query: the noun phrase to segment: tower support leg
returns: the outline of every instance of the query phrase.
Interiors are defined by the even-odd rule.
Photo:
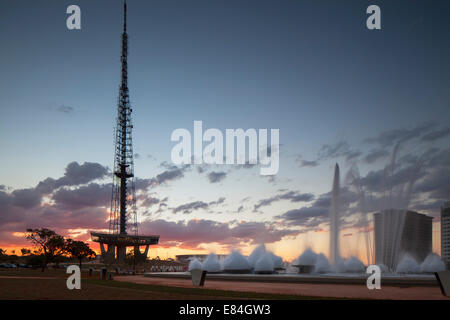
[[[126,254],[126,247],[124,246],[117,246],[117,262],[119,263],[123,263],[125,262]]]
[[[141,255],[140,249],[138,245],[135,245],[134,248],[134,254],[137,259],[139,259]]]
[[[149,245],[146,245],[145,250],[143,254],[145,258],[146,259],[147,259],[149,247]]]
[[[100,248],[102,257],[103,257],[106,255],[105,246],[104,248],[104,243],[100,243]]]
[[[105,249],[105,245],[104,243],[100,243],[101,257],[101,261],[108,264],[111,263],[113,263],[115,259],[115,246],[110,244],[108,244],[108,247],[106,251]]]
[[[108,248],[106,255],[106,259],[104,259],[104,262],[109,263],[114,263],[115,259],[115,245],[110,244],[109,243]]]

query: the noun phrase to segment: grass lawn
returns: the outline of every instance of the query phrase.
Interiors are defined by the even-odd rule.
[[[89,279],[87,271],[82,273],[81,290],[68,290],[66,286],[66,280],[68,276],[64,270],[46,270],[44,273],[39,270],[22,269],[24,270],[0,270],[0,299],[116,299],[122,300],[133,299],[175,299],[179,300],[196,299],[317,299],[312,297],[244,292],[217,290],[198,288],[185,288],[131,283],[125,282],[98,280],[98,273]]]

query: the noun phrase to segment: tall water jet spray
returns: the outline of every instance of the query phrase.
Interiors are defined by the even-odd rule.
[[[335,168],[333,184],[332,189],[332,200],[330,214],[330,262],[333,264],[338,261],[340,256],[339,251],[339,239],[340,217],[339,212],[340,174],[339,166],[336,162]]]
[[[384,173],[384,183],[385,185],[384,190],[385,194],[384,194],[386,205],[385,203],[386,208],[393,208],[393,191],[394,187],[393,183],[396,163],[397,154],[399,150],[400,144],[401,143],[397,143],[394,148],[393,151],[390,164],[385,168]]]
[[[367,263],[369,264],[373,264],[372,245],[370,237],[370,233],[369,228],[370,224],[367,210],[366,209],[366,193],[363,186],[361,182],[361,178],[358,167],[355,162],[352,166],[347,174],[347,177],[350,181],[350,185],[352,185],[356,192],[358,196],[358,204],[360,212],[360,223],[364,228],[364,238],[365,242]]]

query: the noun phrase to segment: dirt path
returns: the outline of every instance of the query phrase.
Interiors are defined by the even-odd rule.
[[[204,288],[209,289],[225,290],[247,292],[252,292],[309,296],[324,297],[347,298],[378,299],[419,300],[450,300],[450,299],[442,295],[439,287],[394,287],[384,286],[379,290],[368,290],[365,285],[332,284],[280,283],[258,282],[230,281],[210,280],[206,279]],[[191,288],[193,287],[191,279],[178,279],[150,277],[136,276],[117,276],[114,280],[121,281],[155,285]]]

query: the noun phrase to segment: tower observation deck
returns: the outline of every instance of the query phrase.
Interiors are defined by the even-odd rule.
[[[111,206],[109,222],[109,233],[105,233],[91,232],[91,239],[95,242],[99,242],[103,261],[107,263],[121,262],[126,258],[126,247],[134,247],[134,254],[147,256],[149,245],[158,244],[159,236],[154,235],[148,236],[138,235],[134,171],[134,160],[132,138],[132,131],[133,127],[131,119],[132,109],[130,103],[128,85],[128,45],[127,22],[127,6],[125,0],[124,5],[124,15],[122,39],[121,70],[121,82],[119,90],[118,106],[117,111],[117,121],[115,131],[115,150]],[[146,246],[143,255],[140,251],[139,246]],[[109,246],[105,250],[105,244]]]

